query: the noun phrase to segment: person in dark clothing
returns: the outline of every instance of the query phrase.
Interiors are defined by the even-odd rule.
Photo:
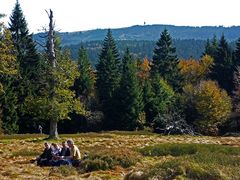
[[[59,156],[54,156],[50,163],[52,166],[56,166],[65,165],[67,164],[65,160],[64,161],[65,157],[71,156],[70,155],[70,151],[69,147],[68,147],[66,142],[62,142],[62,148],[59,154]]]
[[[60,154],[60,156],[70,156],[70,151],[69,147],[68,147],[66,142],[62,142],[62,148]]]
[[[48,166],[49,164],[49,162],[52,158],[52,150],[49,143],[45,142],[47,143],[44,143],[45,148],[42,154],[36,159],[38,167],[39,166]]]

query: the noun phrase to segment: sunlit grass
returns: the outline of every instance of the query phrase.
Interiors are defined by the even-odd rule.
[[[54,140],[46,140],[47,135],[33,134],[0,136],[0,159],[1,163],[0,170],[0,179],[69,179],[90,178],[99,177],[103,179],[123,179],[124,174],[128,173],[131,169],[143,171],[147,177],[151,178],[156,176],[160,179],[225,179],[235,179],[240,177],[240,158],[240,138],[230,137],[221,138],[217,137],[177,136],[163,136],[146,132],[130,132],[109,131],[109,132],[69,134],[61,134],[60,139]],[[53,168],[51,167],[42,167],[36,166],[36,163],[29,163],[44,150],[43,142],[47,142],[51,143],[54,142],[59,144],[63,141],[71,138],[79,148],[82,154],[87,153],[89,158],[83,160],[81,166],[76,168],[67,166]],[[220,144],[225,144],[239,146],[238,148]]]

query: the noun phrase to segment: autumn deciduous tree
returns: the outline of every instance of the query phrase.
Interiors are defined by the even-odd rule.
[[[15,90],[14,83],[16,79],[15,75],[16,76],[18,72],[16,60],[15,51],[10,31],[6,29],[5,29],[3,33],[4,34],[0,34],[0,84],[0,111],[1,115],[0,119],[0,123],[3,127],[3,131],[8,134],[15,133],[18,131],[18,127],[17,122],[18,118],[17,113],[17,105],[16,107],[17,101],[17,94]]]
[[[148,80],[150,77],[150,68],[151,70],[150,61],[146,58],[144,58],[143,62],[140,64],[139,69],[138,75],[141,82],[144,83],[144,81]]]
[[[180,73],[181,73],[184,80],[184,84],[186,85],[190,83],[195,85],[199,83],[202,80],[206,79],[208,75],[213,64],[213,58],[208,55],[204,55],[199,61],[194,59],[185,60],[181,60],[179,64],[180,69]]]
[[[194,86],[190,85],[186,87],[185,86],[184,92],[186,95],[185,97],[192,103],[193,113],[195,114],[195,118],[193,124],[195,124],[197,130],[202,133],[205,134],[212,135],[216,135],[218,132],[218,126],[225,122],[228,118],[230,114],[232,106],[230,97],[227,94],[225,90],[220,89],[215,81],[209,81],[211,80],[207,81],[201,81],[198,85]]]

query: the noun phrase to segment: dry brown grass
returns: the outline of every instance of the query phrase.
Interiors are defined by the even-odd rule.
[[[101,171],[96,171],[82,174],[74,172],[72,175],[58,173],[60,170],[53,170],[52,167],[39,167],[35,164],[30,162],[30,160],[35,158],[36,152],[41,152],[43,149],[44,136],[39,137],[36,135],[26,135],[28,136],[21,135],[21,139],[16,135],[14,136],[7,136],[5,139],[2,135],[0,141],[0,179],[73,179],[97,179],[97,177],[103,179],[122,179],[127,172],[133,169],[140,169],[157,162],[163,161],[173,158],[168,156],[164,157],[145,157],[139,162],[129,168],[125,168],[118,166],[111,170]],[[106,149],[101,152],[112,154],[117,150],[117,153],[124,153],[126,149],[134,151],[134,149],[157,144],[168,143],[187,143],[210,144],[221,144],[240,147],[240,137],[201,137],[179,136],[162,136],[155,134],[133,133],[123,132],[125,133],[117,132],[108,132],[104,133],[89,133],[69,135],[62,135],[60,140],[57,141],[58,143],[69,138],[73,139],[82,152],[92,152],[94,151],[99,152],[100,149]]]

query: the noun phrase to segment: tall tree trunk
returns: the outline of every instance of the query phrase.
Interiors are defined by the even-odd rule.
[[[55,95],[55,81],[54,72],[53,74],[55,67],[56,69],[56,56],[54,44],[54,30],[53,17],[53,13],[51,9],[49,13],[47,12],[50,21],[49,24],[49,30],[48,35],[47,50],[48,58],[50,62],[51,66],[51,77],[52,75],[50,82],[51,91],[50,94],[50,100],[53,100]],[[58,138],[57,124],[57,120],[55,119],[51,119],[50,122],[50,127],[49,138]]]
[[[49,138],[52,139],[58,139],[59,138],[57,128],[57,121],[53,120],[52,120],[50,122],[50,127]]]

